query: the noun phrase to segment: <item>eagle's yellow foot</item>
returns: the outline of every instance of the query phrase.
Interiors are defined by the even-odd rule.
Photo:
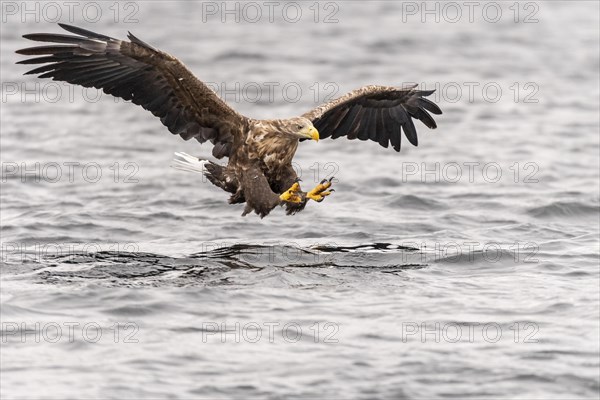
[[[298,182],[295,182],[291,187],[280,195],[279,198],[283,201],[294,203],[300,203],[302,202],[302,198],[299,192],[300,192],[300,186]]]
[[[335,190],[327,190],[331,187],[333,176],[329,180],[325,179],[320,182],[316,187],[306,194],[306,197],[318,202],[321,202],[327,196],[331,194]]]

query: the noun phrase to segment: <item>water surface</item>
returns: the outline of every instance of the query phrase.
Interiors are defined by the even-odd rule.
[[[220,13],[203,21],[203,3],[138,2],[137,23],[125,23],[123,8],[116,24],[107,2],[99,22],[70,21],[121,39],[127,31],[180,58],[198,77],[226,90],[225,98],[242,113],[258,118],[300,115],[331,94],[339,95],[365,84],[399,85],[413,81],[438,90],[435,99],[444,111],[434,132],[419,124],[419,148],[404,143],[400,154],[372,143],[332,140],[301,144],[295,159],[306,187],[334,174],[336,193],[292,218],[275,209],[268,218],[241,217],[243,206],[226,204],[227,195],[198,176],[168,168],[175,150],[209,158],[211,148],[175,138],[143,109],[75,89],[26,76],[13,50],[28,46],[21,34],[60,29],[45,18],[37,22],[10,14],[2,25],[2,243],[1,310],[2,327],[1,390],[4,398],[539,398],[598,398],[599,386],[599,116],[598,4],[594,2],[540,2],[532,24],[521,20],[533,10],[522,8],[517,24],[507,2],[497,24],[476,13],[473,22],[422,21],[395,2],[339,2],[330,10],[322,2],[318,23],[305,3],[301,21],[221,22]],[[282,92],[284,86],[303,89],[300,97]],[[324,16],[336,10],[334,23],[323,23]],[[268,86],[278,83],[270,100]]]

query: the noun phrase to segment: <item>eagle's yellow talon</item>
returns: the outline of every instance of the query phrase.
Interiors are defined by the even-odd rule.
[[[316,187],[306,194],[306,197],[311,199],[317,202],[322,202],[325,197],[330,195],[333,191],[333,188],[330,192],[326,190],[331,187],[332,183],[331,180],[334,178],[328,180],[324,179]]]
[[[298,182],[295,182],[291,187],[280,195],[279,198],[283,201],[295,203],[299,203],[302,202],[302,198],[298,193],[300,190],[300,186]]]

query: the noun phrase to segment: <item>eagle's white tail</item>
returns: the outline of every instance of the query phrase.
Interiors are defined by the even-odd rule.
[[[180,170],[191,172],[199,173],[203,174],[206,170],[205,169],[205,164],[209,161],[205,160],[201,160],[198,158],[182,152],[176,152],[174,158],[171,163],[171,167]]]

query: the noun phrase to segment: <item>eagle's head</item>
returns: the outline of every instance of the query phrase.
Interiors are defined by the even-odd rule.
[[[309,119],[302,117],[296,117],[280,121],[278,128],[280,133],[293,136],[294,137],[301,140],[304,139],[309,139],[317,141],[319,140],[319,134],[318,130],[314,127],[312,123]]]

